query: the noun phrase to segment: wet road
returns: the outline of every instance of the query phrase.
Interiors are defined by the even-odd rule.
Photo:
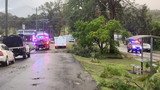
[[[120,47],[117,48],[122,52],[127,53],[128,53],[127,50],[127,46],[122,44],[121,43]],[[150,52],[143,52],[144,59],[145,61],[149,61],[150,59]],[[160,61],[160,54],[153,53],[153,61],[156,61],[154,62],[159,61]],[[142,60],[140,58],[140,54],[138,54],[138,55],[134,53],[129,53],[131,54],[135,56],[136,56],[137,61],[138,60]]]
[[[20,59],[15,61],[17,62],[16,63],[6,67],[0,67],[0,90],[95,90],[97,89],[95,81],[93,81],[90,75],[86,72],[83,69],[79,63],[73,59],[72,55],[67,53],[63,52],[65,50],[51,50],[47,51],[41,51],[35,52],[31,54],[31,58],[24,60]]]

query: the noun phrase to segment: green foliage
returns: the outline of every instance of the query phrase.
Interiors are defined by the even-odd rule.
[[[152,16],[153,21],[160,21],[160,10],[150,10],[149,12]]]
[[[65,23],[64,21],[63,14],[62,15],[63,9],[62,10],[63,7],[62,2],[63,1],[59,0],[55,2],[47,2],[43,5],[42,5],[38,8],[43,11],[42,13],[44,16],[45,17],[48,19],[49,19],[49,25],[52,26],[53,31],[54,29],[54,34],[55,36],[59,36],[61,34],[61,30]]]
[[[64,12],[63,12],[65,16],[65,18],[68,22],[68,26],[69,25],[72,32],[73,32],[75,31],[75,27],[74,26],[75,22],[80,21],[78,20],[89,21],[95,18],[94,13],[94,12],[96,5],[96,0],[69,0],[68,3],[67,2],[64,6]]]
[[[127,38],[131,36],[132,36],[131,32],[127,31],[128,30],[123,30],[122,32],[121,30],[122,40],[124,44],[126,40],[126,38]]]
[[[155,35],[159,35],[160,31],[160,22],[158,21],[153,21],[152,24],[152,34]]]
[[[108,20],[106,27],[105,28],[111,32],[114,32],[119,33],[121,29],[122,30],[123,29],[119,21],[115,20],[110,20],[109,22]]]
[[[106,65],[106,67],[105,67],[103,72],[102,72],[100,76],[103,78],[105,78],[115,76],[128,76],[128,72],[125,70],[124,69],[124,68],[120,66],[116,66],[112,64],[113,65],[108,65],[110,64]]]
[[[160,73],[160,66],[157,70],[158,73]]]
[[[148,90],[160,90],[160,73],[157,73],[152,76],[147,80],[146,81],[145,88]]]
[[[108,87],[108,83],[104,80],[106,79],[101,79],[99,83],[100,86],[103,87]]]
[[[77,39],[77,43],[82,47],[84,48],[87,47],[91,47],[92,46],[92,42],[91,41],[89,37],[88,39],[88,35],[89,31],[86,30],[86,28],[88,24],[88,22],[78,21],[77,21],[75,25],[76,27],[76,32],[73,33],[73,36]]]
[[[90,49],[86,47],[87,48],[84,48],[80,46],[74,45],[73,48],[72,52],[76,55],[82,56],[85,57],[91,57],[91,50]]]
[[[101,79],[99,85],[102,87],[107,87],[112,88],[116,90],[141,90],[137,88],[136,87],[131,85],[128,83],[123,79],[117,78],[115,78],[111,81],[106,81],[105,79]]]
[[[159,49],[160,51],[160,39],[159,41],[158,39],[154,41],[153,44],[153,49],[158,51]]]
[[[141,75],[143,76],[139,76],[136,80],[141,81],[139,82],[144,82],[149,78],[152,76],[148,75]]]
[[[139,81],[140,80],[134,79],[140,76],[142,75],[134,75],[129,73],[128,70],[132,70],[132,67],[130,65],[134,63],[135,64],[139,64],[139,61],[138,61],[131,59],[102,59],[104,60],[99,59],[100,63],[96,63],[91,61],[92,59],[93,58],[88,58],[77,56],[75,56],[76,59],[81,62],[81,63],[84,67],[86,71],[87,70],[97,82],[98,84],[102,89],[103,90],[116,90],[122,87],[124,88],[120,90],[125,90],[127,87],[127,90],[144,90],[140,88],[143,86],[142,85],[143,82]],[[114,71],[117,73],[117,69],[119,74],[120,73],[123,72],[125,73],[126,71],[126,74],[122,74],[115,75],[115,74],[109,74],[107,70],[105,72],[104,77],[106,78],[101,77],[101,74],[104,73],[105,67],[109,66],[112,66],[110,67],[116,68],[116,71],[115,69],[111,71]],[[118,69],[124,69],[119,71]],[[119,83],[121,85],[116,85]],[[111,72],[113,73],[115,72]]]
[[[158,21],[153,21],[152,24],[152,32],[151,30],[152,34],[152,35],[159,36],[160,34],[160,22]],[[160,50],[160,40],[159,39],[155,39],[153,43],[155,44],[153,46],[154,50]]]
[[[142,5],[138,8],[135,3],[131,3],[133,4],[127,6],[126,8],[125,6],[124,12],[124,16],[123,21],[122,21],[125,28],[130,31],[133,35],[146,34],[150,34],[151,27],[151,23],[152,19],[150,14],[147,12],[149,11],[146,5]]]
[[[120,25],[119,21],[113,20],[111,20],[106,23],[106,21],[104,17],[102,16],[99,17],[89,22],[77,21],[75,24],[76,30],[77,31],[73,33],[73,35],[77,40],[78,45],[82,46],[82,48],[92,48],[93,44],[96,44],[99,48],[99,52],[100,54],[104,54],[109,53],[108,51],[110,43],[113,43],[114,45],[114,47],[112,47],[112,51],[114,49],[115,52],[113,53],[118,53],[114,39],[113,37],[112,39],[110,35],[112,32],[117,33],[115,32],[120,33],[120,32],[122,28],[121,23]],[[110,42],[111,41],[113,42]],[[111,50],[111,47],[110,48]]]
[[[124,81],[123,79],[118,79],[118,78],[113,81],[113,86],[112,87],[117,90],[138,90],[136,88],[132,86],[125,82]]]

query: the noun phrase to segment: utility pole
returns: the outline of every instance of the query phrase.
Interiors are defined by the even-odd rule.
[[[6,13],[5,18],[5,36],[8,36],[8,0],[5,0],[5,15]]]
[[[150,40],[151,47],[150,54],[150,70],[152,71],[150,71],[152,75],[154,73],[153,68],[153,64],[152,66],[153,62],[153,56],[152,58],[153,50],[153,37],[151,35]]]
[[[37,19],[37,6],[36,9],[36,32],[38,28],[37,27],[38,24]]]
[[[141,74],[143,74],[143,68],[144,70],[143,66],[144,62],[143,55],[143,38],[141,38],[141,48],[142,46],[141,53]]]

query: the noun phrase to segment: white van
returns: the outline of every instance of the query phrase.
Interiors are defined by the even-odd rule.
[[[54,39],[55,49],[62,48],[66,48],[67,40],[66,42],[66,37],[62,36],[58,36],[60,37],[54,37]]]

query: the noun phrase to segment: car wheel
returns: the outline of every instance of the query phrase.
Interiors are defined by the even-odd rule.
[[[127,49],[127,53],[128,52],[131,50]]]
[[[28,59],[30,57],[30,53],[28,53],[27,55]]]
[[[139,53],[142,53],[142,50],[140,50]]]
[[[135,50],[131,50],[131,53],[135,52],[133,51]]]
[[[9,61],[7,56],[6,59],[6,60],[3,64],[3,66],[8,66],[9,65]]]
[[[36,48],[35,51],[38,51],[40,49]]]
[[[14,64],[15,62],[15,57],[11,63]]]
[[[26,59],[26,54],[27,53],[23,54],[23,59]]]

